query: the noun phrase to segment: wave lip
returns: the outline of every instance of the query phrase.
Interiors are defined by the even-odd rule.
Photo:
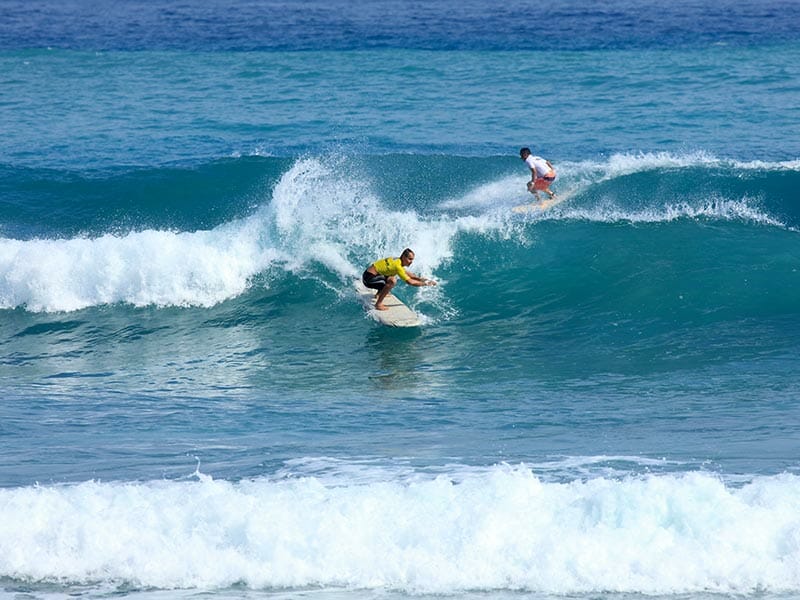
[[[217,481],[198,473],[198,481],[109,484],[89,482],[74,486],[22,488],[0,491],[0,511],[7,517],[0,526],[0,576],[40,581],[100,582],[116,581],[163,588],[223,588],[239,583],[255,589],[294,588],[313,586],[395,590],[429,593],[505,589],[547,593],[628,592],[663,594],[706,592],[736,593],[800,591],[800,520],[795,509],[800,498],[800,479],[790,475],[757,478],[735,489],[713,476],[700,473],[545,483],[527,467],[502,465],[473,471],[456,481],[445,475],[357,484],[341,481],[335,485],[310,477],[277,480]]]
[[[731,221],[736,220],[745,221],[782,228],[787,228],[785,223],[756,208],[746,200],[734,200],[719,199],[707,200],[698,204],[691,204],[687,202],[679,202],[656,207],[634,209],[608,204],[585,208],[562,208],[554,213],[559,218],[568,218],[607,223],[627,222],[632,223],[660,223],[683,219],[695,219],[702,218]]]

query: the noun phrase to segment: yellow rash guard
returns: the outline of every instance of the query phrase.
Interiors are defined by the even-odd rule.
[[[388,257],[377,261],[373,265],[378,274],[385,276],[392,276],[397,275],[406,282],[410,282],[410,279],[405,270],[399,258]]]

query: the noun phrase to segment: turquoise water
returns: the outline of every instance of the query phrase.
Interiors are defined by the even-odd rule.
[[[0,141],[0,152],[16,165],[45,168],[103,169],[115,166],[158,167],[175,163],[195,165],[231,156],[292,156],[336,150],[364,154],[402,153],[513,157],[522,143],[555,158],[578,160],[616,153],[706,151],[716,156],[746,160],[796,160],[800,134],[795,106],[800,52],[794,43],[781,46],[569,51],[429,51],[409,49],[295,52],[99,52],[47,50],[5,51],[0,57],[3,76],[2,101],[14,123]]]
[[[794,2],[710,6],[685,0],[668,7],[622,1],[599,8],[576,0],[553,8],[552,33],[518,25],[533,5],[491,9],[481,3],[328,3],[238,2],[233,5],[134,2],[121,6],[8,2],[0,28],[0,561],[0,597],[396,598],[453,596],[461,598],[796,598],[800,593],[800,439],[797,434],[800,333],[800,203],[800,48]],[[406,331],[382,327],[362,310],[352,286],[368,263],[409,246],[417,252],[414,270],[440,281],[436,288],[397,287],[397,294],[422,316],[424,326]],[[552,160],[559,175],[553,187],[565,200],[546,212],[514,214],[512,207],[531,200],[518,150],[524,144]]]

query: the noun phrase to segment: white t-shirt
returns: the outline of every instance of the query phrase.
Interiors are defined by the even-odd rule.
[[[537,178],[543,177],[549,173],[551,169],[548,165],[546,161],[542,158],[531,154],[525,159],[525,163],[533,170],[534,170]]]

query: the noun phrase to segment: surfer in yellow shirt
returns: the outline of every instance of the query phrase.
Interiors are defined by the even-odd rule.
[[[399,258],[389,257],[376,261],[365,270],[362,276],[362,282],[366,287],[378,290],[375,306],[376,310],[389,310],[382,302],[395,285],[397,276],[404,280],[407,284],[414,286],[436,286],[436,281],[423,278],[405,269],[413,262],[415,255],[411,249],[405,248]]]

